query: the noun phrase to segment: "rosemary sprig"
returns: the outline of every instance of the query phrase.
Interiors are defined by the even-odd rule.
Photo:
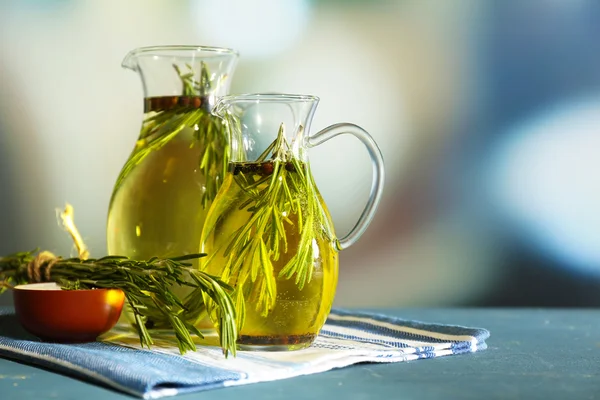
[[[68,204],[61,216],[63,224],[75,241],[80,257],[63,259],[48,252],[29,251],[16,253],[5,257],[0,257],[0,294],[16,285],[44,281],[55,281],[65,289],[104,288],[122,289],[132,310],[141,345],[149,348],[154,343],[145,322],[149,312],[146,304],[151,303],[169,322],[175,334],[180,353],[197,350],[191,335],[202,337],[201,333],[181,316],[187,308],[171,291],[174,284],[185,285],[194,288],[193,294],[200,297],[204,294],[213,301],[220,324],[220,344],[226,357],[230,352],[235,355],[235,345],[237,334],[235,309],[229,292],[233,289],[218,278],[192,268],[188,261],[206,256],[203,254],[192,254],[171,258],[152,258],[144,261],[134,260],[121,256],[109,256],[97,259],[84,259],[86,251],[80,236],[72,220],[72,209]],[[192,282],[184,278],[191,275]]]
[[[226,261],[220,277],[235,287],[233,295],[238,313],[238,330],[243,326],[246,302],[254,303],[257,310],[265,317],[275,305],[277,292],[276,278],[293,279],[300,290],[312,279],[314,252],[313,241],[320,239],[333,243],[334,235],[318,197],[316,187],[308,166],[295,156],[285,137],[283,124],[281,124],[277,137],[258,158],[255,163],[233,164],[234,180],[248,198],[238,207],[250,213],[248,221],[230,235],[229,239],[209,256],[204,265],[209,265],[216,254],[222,252]],[[278,272],[273,264],[290,251],[294,253]],[[297,245],[290,249],[289,238],[293,235],[299,237]],[[301,140],[302,126],[297,135]],[[209,233],[215,227],[206,227]],[[250,289],[244,284],[251,282]]]
[[[83,260],[79,258],[60,259],[51,267],[50,280],[55,281],[65,289],[107,288],[122,289],[133,311],[140,340],[142,346],[150,347],[153,343],[151,336],[145,324],[147,314],[145,304],[151,301],[170,323],[176,335],[179,350],[183,353],[197,350],[190,334],[203,335],[192,325],[179,316],[184,310],[184,306],[171,290],[172,285],[177,284],[193,287],[199,292],[204,292],[216,303],[221,311],[221,345],[226,355],[230,351],[235,354],[236,329],[235,324],[235,310],[231,299],[226,291],[232,289],[219,279],[191,267],[187,261],[205,256],[205,254],[191,254],[186,256],[162,259],[154,258],[144,261],[133,260],[126,257],[114,256]],[[0,258],[0,293],[15,285],[24,284],[33,282],[28,275],[28,265],[33,262],[37,254],[36,250],[14,254]],[[186,272],[193,277],[193,282],[189,282],[183,278]],[[48,262],[41,269],[47,268]]]
[[[195,81],[193,68],[187,63],[188,72],[183,74],[177,65],[173,65],[183,83],[183,96],[191,96],[198,94],[203,99],[202,103],[203,107],[195,122],[187,125],[194,127],[194,138],[201,151],[199,158],[199,167],[206,178],[205,189],[201,200],[202,206],[206,209],[214,199],[225,175],[229,159],[229,141],[221,119],[214,116],[210,113],[210,94],[213,88],[211,82],[208,69],[205,63],[201,61],[200,76],[199,81]]]
[[[187,73],[183,73],[177,65],[173,63],[173,66],[183,83],[183,96],[189,96],[200,95],[200,97],[206,97],[210,92],[212,88],[208,70],[206,63],[202,61],[201,63],[200,76],[200,80],[196,81],[194,78],[194,72],[192,67],[190,64],[186,64],[188,71]]]
[[[187,63],[188,72],[183,72],[175,63],[173,66],[182,82],[182,97],[189,96],[200,96],[202,108],[196,108],[189,106],[177,106],[159,111],[145,119],[136,145],[132,153],[117,179],[113,193],[118,189],[130,172],[146,158],[151,153],[160,149],[186,128],[194,129],[192,146],[196,146],[200,149],[199,162],[199,167],[206,179],[201,200],[202,207],[206,209],[215,198],[226,171],[229,160],[229,142],[225,129],[221,120],[210,113],[210,107],[212,86],[208,69],[205,63],[201,61],[200,78],[195,81],[193,68]]]
[[[207,209],[216,196],[226,173],[229,160],[229,141],[221,120],[207,113],[205,113],[194,127],[195,131],[194,135],[196,143],[201,150],[199,167],[206,179],[205,184],[205,189],[202,196],[201,203],[204,209]]]

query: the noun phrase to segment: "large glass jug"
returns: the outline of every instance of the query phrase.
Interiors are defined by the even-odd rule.
[[[333,125],[313,135],[309,135],[309,126],[318,103],[318,97],[299,95],[269,94],[223,96],[213,112],[223,118],[231,139],[229,166],[222,186],[209,211],[202,235],[201,250],[209,255],[200,261],[202,270],[220,277],[234,288],[233,297],[237,309],[239,333],[238,344],[241,349],[295,350],[309,346],[322,328],[333,303],[338,277],[338,251],[355,243],[370,223],[381,197],[384,177],[383,160],[379,149],[369,134],[358,126],[346,123]],[[312,176],[307,150],[338,135],[353,134],[366,146],[373,162],[373,179],[369,201],[353,230],[342,239],[337,239],[329,212]],[[204,328],[205,319],[197,325]],[[210,311],[211,302],[206,300]]]
[[[207,212],[221,184],[229,162],[228,135],[219,119],[211,113],[217,99],[227,93],[238,55],[231,49],[195,46],[158,46],[134,49],[124,58],[122,66],[138,73],[142,82],[144,98],[144,117],[138,139],[116,182],[110,202],[107,225],[108,253],[128,256],[135,259],[148,259],[152,257],[171,257],[198,252],[198,245]],[[178,287],[173,290],[182,300],[187,294],[186,287]],[[163,316],[158,312],[149,324],[159,323]]]

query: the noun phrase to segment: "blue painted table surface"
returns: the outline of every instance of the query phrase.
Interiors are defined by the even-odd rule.
[[[485,328],[491,331],[487,350],[470,354],[391,364],[362,364],[318,374],[277,381],[226,388],[173,397],[177,400],[272,399],[402,399],[600,399],[600,310],[582,309],[517,309],[397,309],[376,311],[404,318]],[[0,359],[0,399],[78,399],[93,400],[134,399],[129,396],[70,377],[5,359]]]

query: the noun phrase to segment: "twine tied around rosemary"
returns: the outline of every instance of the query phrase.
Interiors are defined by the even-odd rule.
[[[55,256],[54,254],[48,251],[43,251],[38,253],[32,261],[28,263],[27,268],[27,274],[30,281],[36,283],[43,282],[47,282],[51,281],[51,270],[54,265],[60,260],[60,257]],[[43,279],[42,279],[42,269],[43,271]]]

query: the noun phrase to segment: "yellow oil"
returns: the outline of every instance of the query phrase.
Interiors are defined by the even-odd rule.
[[[286,349],[296,349],[306,347],[310,345],[324,324],[334,299],[338,276],[338,254],[332,238],[322,232],[333,232],[333,225],[325,204],[315,187],[314,195],[320,207],[312,208],[320,210],[321,215],[315,217],[315,238],[312,242],[313,250],[313,257],[308,267],[312,269],[312,277],[301,290],[293,278],[289,279],[278,277],[279,272],[296,252],[299,245],[298,214],[291,212],[286,215],[294,225],[286,224],[287,253],[281,251],[279,259],[273,262],[273,272],[276,284],[276,296],[274,305],[265,317],[257,305],[255,297],[249,295],[255,289],[251,280],[247,279],[242,290],[246,293],[245,322],[239,334],[238,344],[245,349],[268,347]],[[248,194],[235,178],[233,172],[227,173],[222,186],[207,217],[201,250],[210,255],[201,261],[202,269],[211,274],[222,277],[232,286],[237,287],[237,278],[234,273],[229,277],[223,275],[223,270],[228,258],[225,254],[226,248],[230,242],[232,234],[248,223],[254,214],[242,206],[249,199]],[[309,168],[305,168],[306,174],[314,184]],[[298,196],[306,196],[306,193],[294,193]],[[313,212],[302,208],[302,213]],[[300,199],[301,204],[306,204],[305,200]],[[257,189],[262,190],[266,183]]]
[[[116,189],[109,207],[107,244],[109,254],[125,255],[135,259],[147,259],[153,257],[170,257],[197,252],[206,211],[200,202],[205,177],[198,173],[199,148],[191,147],[192,129],[185,129],[160,149],[152,152],[123,178],[122,184]]]
[[[199,167],[200,157],[204,150],[194,139],[194,127],[186,127],[165,141],[160,148],[149,150],[150,140],[139,139],[133,152],[125,165],[114,189],[109,208],[107,227],[107,237],[108,253],[112,255],[122,255],[141,260],[157,257],[165,258],[197,253],[205,218],[210,204],[203,206],[201,200],[205,191],[207,179],[216,179],[204,175]],[[191,291],[186,287],[177,287],[172,289],[178,297],[182,299]],[[155,112],[148,112],[144,118],[154,116]],[[198,268],[198,260],[189,261]],[[139,155],[143,152],[147,152],[140,160]]]

